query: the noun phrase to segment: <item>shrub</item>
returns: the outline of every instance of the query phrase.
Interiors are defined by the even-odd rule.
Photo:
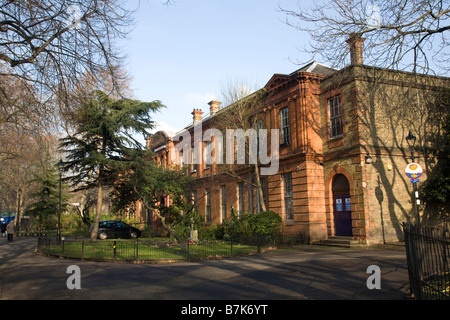
[[[272,211],[265,211],[251,216],[248,220],[248,226],[252,235],[255,236],[263,236],[272,234],[279,230],[282,221],[279,215]]]
[[[236,211],[232,208],[231,215],[231,220],[223,223],[224,233],[224,239],[239,239],[242,241],[250,240],[259,237],[273,234],[279,230],[282,221],[278,214],[272,211],[266,211],[256,214],[250,213],[238,215]]]
[[[224,237],[225,230],[223,225],[217,224],[214,225],[201,227],[198,231],[199,231],[198,236],[200,240],[222,240]]]
[[[172,228],[180,237],[188,239],[191,230],[199,230],[199,236],[200,236],[203,220],[203,216],[199,214],[194,210],[195,211],[191,211],[183,216],[182,217],[181,221],[174,226],[172,226]]]

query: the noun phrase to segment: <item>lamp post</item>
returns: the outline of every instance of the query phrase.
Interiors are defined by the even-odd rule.
[[[416,138],[412,133],[410,129],[408,136],[407,135],[406,140],[411,151],[411,158],[413,162],[415,161],[414,148],[416,140]]]
[[[20,200],[22,192],[21,188],[19,188],[17,192],[18,198],[18,206],[17,213],[16,230],[16,234],[18,237],[20,226]]]
[[[58,213],[57,232],[57,240],[58,244],[59,244],[61,240],[60,217],[61,219],[61,185],[62,175],[63,163],[61,158],[59,162],[58,161],[59,180],[59,196]]]
[[[412,133],[410,129],[408,136],[407,135],[406,140],[411,151],[411,156],[412,162],[416,162],[415,161],[414,147],[416,142],[416,138]],[[413,182],[414,194],[415,202],[417,217],[417,223],[421,224],[420,223],[419,201],[419,195],[417,187],[417,182]]]

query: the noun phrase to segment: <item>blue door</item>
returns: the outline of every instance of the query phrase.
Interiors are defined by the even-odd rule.
[[[335,236],[352,236],[352,223],[351,214],[350,195],[338,195],[333,197],[334,203],[334,210],[335,232]]]

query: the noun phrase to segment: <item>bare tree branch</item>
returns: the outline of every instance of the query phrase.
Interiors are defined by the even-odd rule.
[[[351,33],[359,33],[364,37],[365,57],[366,62],[377,66],[417,72],[446,74],[449,70],[450,54],[448,43],[448,30],[450,30],[450,6],[448,2],[437,0],[426,1],[422,0],[383,0],[370,2],[362,0],[327,0],[314,2],[311,8],[300,7],[296,10],[280,8],[282,12],[286,14],[286,24],[308,33],[311,38],[310,48],[304,50],[315,56],[320,56],[337,67],[342,67],[347,63],[348,49],[345,43]],[[436,65],[433,69],[432,62]]]
[[[116,47],[117,41],[126,37],[133,22],[132,16],[133,12],[121,0],[104,0],[76,1],[68,0],[46,1],[22,1],[9,1],[0,5],[0,61],[3,61],[3,74],[8,74],[25,80],[31,85],[35,85],[40,94],[47,97],[58,94],[60,103],[68,102],[67,97],[77,85],[81,76],[89,72],[94,75],[106,71],[110,73],[110,78],[114,79],[118,66],[123,64],[124,58]]]

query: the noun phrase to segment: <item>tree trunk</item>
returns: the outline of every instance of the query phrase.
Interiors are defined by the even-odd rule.
[[[181,251],[185,253],[186,251],[187,253],[187,246],[185,241],[175,232],[173,230],[170,226],[165,223],[165,217],[162,216],[158,210],[153,210],[160,219],[163,226],[169,233],[172,236],[178,241],[181,247]]]
[[[257,191],[259,194],[259,200],[262,211],[266,211],[267,210],[266,207],[264,200],[264,196],[263,191],[261,185],[260,177],[259,172],[259,167],[257,163],[255,163],[254,168],[255,168],[255,172],[257,187]]]
[[[91,241],[95,242],[97,238],[98,234],[99,225],[101,212],[102,212],[102,186],[103,185],[99,184],[97,194],[97,206],[93,227],[91,232],[90,241]]]

